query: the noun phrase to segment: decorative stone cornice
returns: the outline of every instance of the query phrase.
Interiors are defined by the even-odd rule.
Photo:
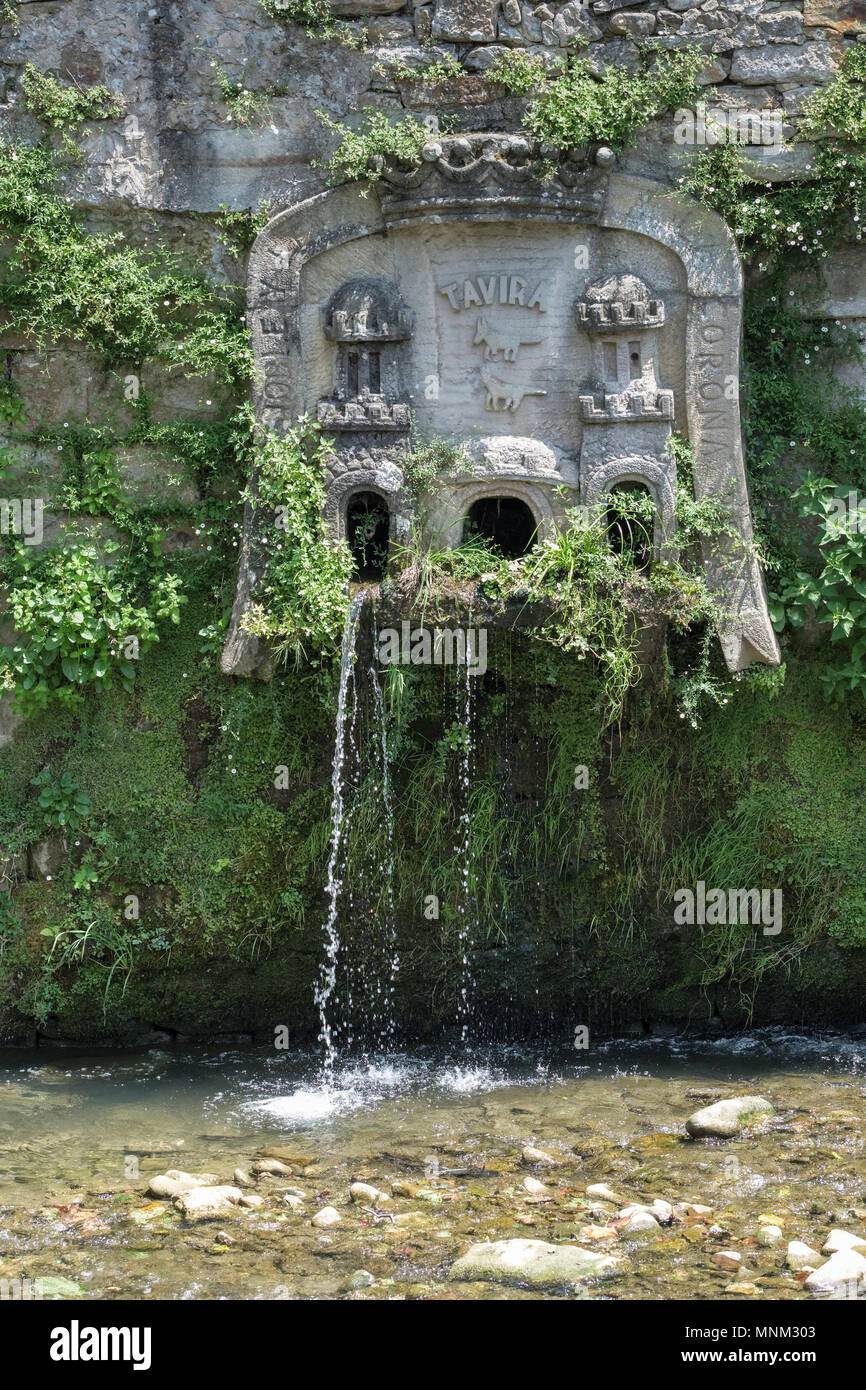
[[[388,161],[380,155],[374,166],[382,182],[383,204],[395,195],[421,189],[429,196],[437,184],[456,191],[467,185],[495,196],[510,192],[530,193],[555,201],[563,197],[579,197],[590,208],[601,207],[605,183],[602,174],[616,161],[613,152],[605,147],[580,147],[565,153],[548,149],[529,136],[495,132],[481,132],[432,138],[423,145],[418,161]]]

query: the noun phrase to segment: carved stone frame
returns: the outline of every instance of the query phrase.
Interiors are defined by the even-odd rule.
[[[383,182],[364,195],[358,185],[347,185],[318,195],[274,217],[257,238],[249,258],[248,319],[258,371],[252,398],[259,423],[279,433],[293,425],[305,407],[299,314],[301,274],[304,263],[326,250],[361,237],[386,234],[389,226],[426,218],[466,221],[561,221],[638,233],[670,249],[683,264],[687,284],[686,359],[687,376],[686,411],[688,434],[696,459],[696,496],[716,496],[732,510],[741,544],[705,546],[704,559],[709,581],[723,596],[727,616],[722,628],[722,647],[729,669],[740,670],[756,660],[777,665],[781,658],[768,611],[765,583],[752,549],[752,527],[742,449],[738,399],[729,399],[728,383],[738,380],[742,313],[742,269],[731,233],[720,217],[656,182],[615,172],[602,175],[593,171],[584,186],[571,191],[525,182],[512,188],[467,181],[450,183],[438,175],[396,192]],[[221,667],[228,674],[270,675],[270,660],[263,644],[243,630],[243,618],[262,573],[263,555],[256,536],[255,507],[247,505],[236,595]]]

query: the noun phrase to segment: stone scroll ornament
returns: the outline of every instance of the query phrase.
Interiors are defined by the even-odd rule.
[[[453,351],[435,336],[454,329],[437,316],[437,303],[465,331],[467,410],[481,411],[475,425],[475,457],[492,459],[490,488],[536,500],[536,517],[555,521],[554,490],[570,488],[571,505],[592,503],[623,480],[646,485],[658,512],[657,541],[674,544],[676,475],[666,446],[675,423],[695,452],[695,495],[717,497],[734,521],[739,539],[704,544],[705,572],[722,605],[721,644],[730,670],[781,661],[761,571],[754,553],[737,396],[742,312],[742,270],[731,234],[719,217],[660,183],[619,173],[613,153],[603,148],[570,152],[556,162],[526,137],[483,133],[430,139],[418,160],[380,166],[372,185],[343,184],[275,215],[256,240],[249,261],[248,319],[257,367],[253,403],[260,427],[282,435],[306,413],[318,419],[333,442],[328,472],[326,517],[340,535],[349,497],[367,488],[387,505],[394,536],[407,531],[410,513],[397,460],[409,445],[413,411],[427,381],[420,366]],[[263,537],[273,519],[256,506],[257,479],[250,480],[236,593],[221,669],[228,674],[270,678],[273,664],[267,646],[244,626],[264,571]],[[603,247],[604,275],[575,277],[567,312],[528,303],[533,284],[526,272],[541,234],[574,238],[578,231]],[[503,226],[520,244],[527,291],[520,320],[505,321],[502,294],[483,293],[494,281],[479,240]],[[467,307],[432,270],[434,247],[443,235],[454,238],[483,303]],[[510,467],[514,458],[560,460],[564,450],[543,433],[553,410],[564,413],[575,451],[571,467]],[[677,343],[666,316],[665,299],[651,283],[652,249],[676,270]],[[565,405],[549,383],[545,361],[576,361],[585,348],[586,375],[569,383]],[[636,242],[649,248],[638,264],[617,264],[617,247]],[[677,380],[661,381],[659,362],[676,363]],[[315,303],[304,303],[306,276],[319,286]],[[485,480],[475,466],[471,496],[483,495]],[[491,453],[482,437],[493,423],[499,431]],[[328,289],[320,267],[340,267]],[[427,402],[435,434],[438,405]],[[562,342],[549,340],[554,320]]]

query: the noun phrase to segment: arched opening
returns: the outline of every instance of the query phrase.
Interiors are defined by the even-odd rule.
[[[506,558],[517,558],[527,553],[535,539],[537,524],[532,512],[526,503],[519,498],[507,496],[495,496],[478,499],[469,509],[464,524],[464,540],[473,536],[480,537],[496,546]]]
[[[377,581],[382,578],[387,564],[390,526],[389,510],[386,503],[380,495],[371,491],[363,491],[351,496],[346,509],[346,538],[355,563],[354,577],[359,580]]]
[[[655,522],[655,504],[649,488],[638,482],[622,482],[610,490],[606,512],[606,526],[609,542],[613,551],[620,556],[630,556],[636,569],[646,569],[651,565]]]

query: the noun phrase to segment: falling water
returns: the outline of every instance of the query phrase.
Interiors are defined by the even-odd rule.
[[[319,1039],[324,1049],[324,1063],[327,1070],[332,1070],[335,1054],[331,1028],[327,1015],[329,1002],[335,986],[339,945],[338,906],[341,882],[339,868],[344,831],[343,771],[347,723],[347,699],[350,682],[353,687],[353,698],[357,699],[354,683],[355,649],[360,616],[367,594],[363,592],[352,600],[347,616],[342,640],[341,665],[332,776],[332,793],[331,838],[326,890],[329,902],[328,916],[325,925],[325,957],[315,995],[320,1021]]]
[[[472,741],[473,688],[468,659],[463,666],[463,688],[461,692],[461,665],[455,666],[455,691],[459,726],[461,730],[460,747],[459,790],[461,810],[459,820],[458,844],[454,847],[458,857],[460,879],[457,912],[460,977],[457,1012],[457,1021],[461,1029],[461,1040],[465,1042],[468,1034],[472,980],[470,954],[474,918],[473,903],[474,885],[471,868],[470,798],[473,748]]]
[[[379,1015],[377,1019],[379,1045],[385,1045],[392,1039],[395,1029],[395,1015],[394,1011],[396,980],[399,967],[394,909],[394,820],[385,706],[377,665],[377,632],[374,627],[373,656],[370,672],[373,693],[376,733],[376,750],[380,759],[380,784],[384,822],[386,850],[385,862],[380,867],[384,875],[383,897],[385,921],[382,935],[386,970],[384,981],[379,982]]]

